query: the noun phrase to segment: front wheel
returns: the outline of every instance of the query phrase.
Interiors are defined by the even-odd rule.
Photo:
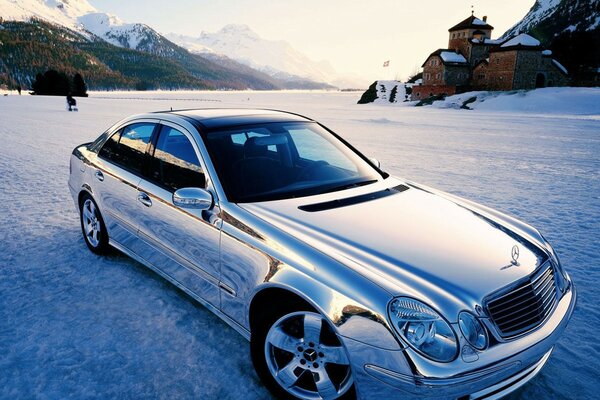
[[[307,400],[328,399],[328,400],[355,398],[350,363],[345,349],[330,325],[320,314],[308,311],[298,311],[287,313],[257,329],[256,336],[253,331],[252,350],[253,360],[258,373],[265,384],[276,397]]]
[[[87,194],[85,194],[81,201],[80,208],[80,217],[82,233],[86,244],[90,250],[96,254],[103,254],[107,253],[109,247],[108,242],[108,234],[104,222],[97,205],[91,196]]]

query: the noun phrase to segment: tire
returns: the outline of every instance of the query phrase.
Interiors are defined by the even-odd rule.
[[[84,240],[88,248],[95,254],[107,254],[109,250],[108,235],[102,216],[96,203],[90,195],[86,193],[82,197],[80,204],[80,223]]]
[[[309,400],[324,399],[356,399],[350,363],[345,348],[329,323],[322,315],[305,307],[300,310],[291,306],[277,306],[277,310],[264,317],[253,330],[251,338],[251,355],[256,370],[263,383],[276,398]]]

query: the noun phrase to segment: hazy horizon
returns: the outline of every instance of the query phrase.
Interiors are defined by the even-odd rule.
[[[285,2],[276,2],[268,0],[201,0],[173,0],[168,2],[148,0],[140,11],[140,3],[115,0],[89,0],[91,4],[101,11],[116,15],[128,22],[138,22],[147,24],[163,34],[173,33],[199,37],[202,31],[215,32],[229,24],[245,24],[264,39],[285,41],[315,61],[328,61],[338,73],[354,74],[366,80],[405,78],[417,69],[431,52],[447,46],[449,28],[471,15],[471,5],[478,17],[488,16],[488,22],[495,27],[493,38],[498,37],[520,20],[533,5],[534,0],[507,0],[500,2],[493,0],[458,0],[451,2],[440,0],[432,0],[426,4],[401,0],[382,0],[372,3],[354,0],[332,0],[325,3],[314,0],[289,0]],[[383,63],[390,59],[390,66],[383,69]]]

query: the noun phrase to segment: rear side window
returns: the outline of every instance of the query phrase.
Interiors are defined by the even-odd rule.
[[[200,163],[193,146],[189,139],[181,132],[173,128],[167,126],[163,126],[159,136],[151,165],[150,176],[151,180],[170,191],[175,191],[181,188],[188,187],[194,187],[205,188],[205,176]]]
[[[137,123],[128,126],[122,129],[110,137],[99,152],[100,156],[120,166],[133,172],[140,173],[142,172],[147,146],[151,139],[156,124],[150,123]]]

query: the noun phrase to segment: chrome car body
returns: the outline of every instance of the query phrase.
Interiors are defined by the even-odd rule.
[[[339,191],[271,201],[237,202],[229,201],[203,139],[203,132],[229,127],[274,122],[315,122],[297,115],[267,110],[194,110],[137,115],[118,122],[93,143],[78,146],[72,153],[69,187],[79,210],[83,194],[93,197],[104,217],[110,245],[133,257],[191,295],[249,340],[262,309],[275,302],[301,298],[330,323],[346,349],[357,395],[361,398],[499,398],[524,384],[542,368],[572,314],[576,300],[575,288],[548,243],[537,230],[497,211],[413,182],[389,176],[370,163],[381,174],[375,183]],[[129,172],[98,155],[99,151],[112,134],[131,124],[141,122],[176,128],[192,142],[206,179],[205,189],[211,196],[188,208],[172,192],[149,181],[143,174]],[[459,344],[456,355],[446,362],[434,361],[407,343],[394,326],[389,311],[390,303],[397,297],[419,300],[441,315],[451,327]],[[518,292],[537,288],[543,284],[544,298],[531,297],[530,301],[540,301],[535,321],[512,332],[492,317],[494,306]],[[483,325],[488,338],[484,349],[475,349],[466,339],[459,326],[458,315],[467,310]]]

